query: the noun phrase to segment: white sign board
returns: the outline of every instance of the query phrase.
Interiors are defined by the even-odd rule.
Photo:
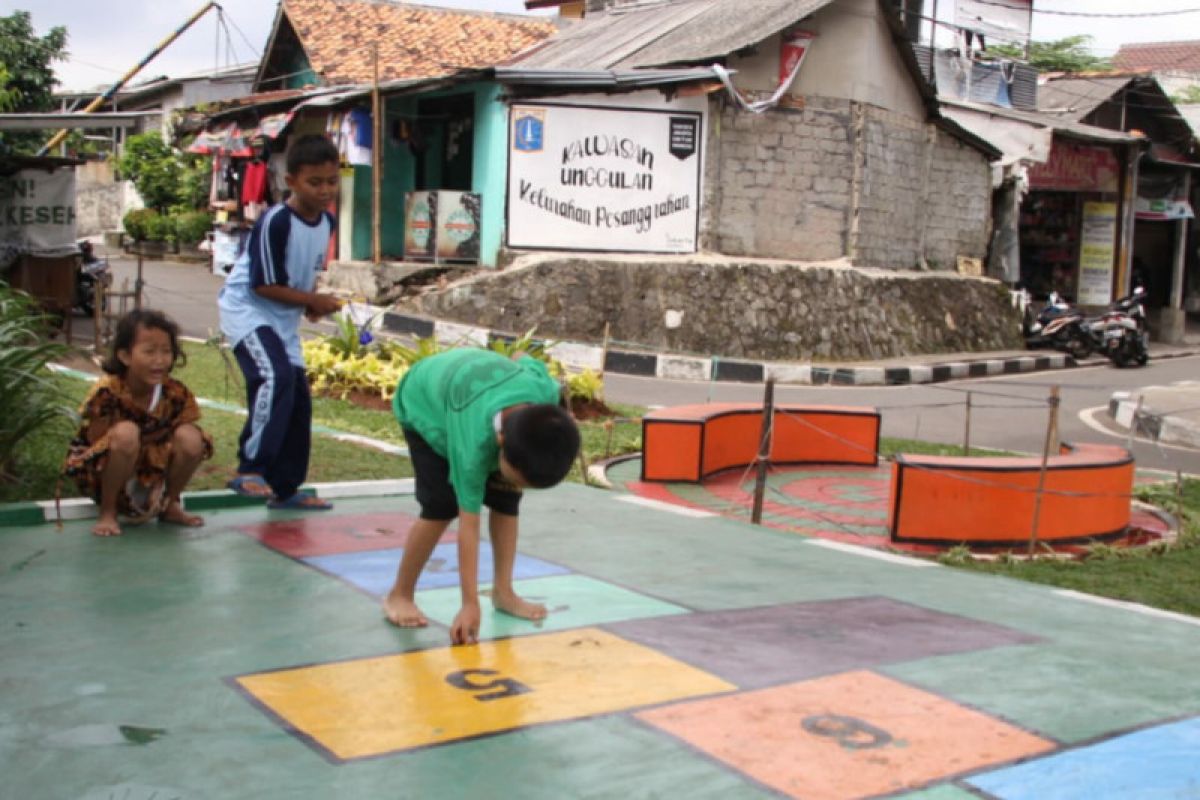
[[[541,103],[515,105],[510,109],[507,235],[509,247],[584,250],[679,253],[696,251],[704,127],[702,113],[678,109],[642,109]]]
[[[0,177],[0,263],[7,263],[20,254],[30,254],[42,256],[60,256],[74,252],[76,248],[75,175],[72,168],[59,168],[52,171],[37,169],[19,170],[11,175]]]
[[[1107,305],[1112,299],[1112,282],[1116,243],[1118,207],[1116,203],[1086,202],[1083,207],[1078,302],[1084,305]]]

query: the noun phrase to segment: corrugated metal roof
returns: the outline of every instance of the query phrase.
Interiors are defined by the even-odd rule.
[[[1087,116],[1127,86],[1134,78],[1127,75],[1109,77],[1063,78],[1052,79],[1040,86],[1038,92],[1038,112],[1045,114],[1051,114],[1078,121]]]
[[[509,64],[532,68],[596,70],[663,66],[706,61],[727,55],[757,43],[833,2],[829,0],[674,0],[668,2],[611,8],[601,13],[591,13],[544,43],[511,60]]]
[[[565,70],[527,69],[520,67],[498,67],[494,72],[496,80],[502,83],[541,86],[563,86],[584,88],[605,87],[636,87],[657,86],[720,79],[715,71],[707,67],[676,69],[650,69],[617,71],[609,70]]]
[[[1024,122],[1038,127],[1049,128],[1069,138],[1097,143],[1124,144],[1139,141],[1139,137],[1123,132],[1089,125],[1056,115],[953,100],[942,98],[941,103],[949,109],[958,108],[1005,119]]]

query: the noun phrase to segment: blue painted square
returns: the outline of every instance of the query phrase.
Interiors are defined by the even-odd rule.
[[[515,150],[525,152],[540,152],[543,148],[544,124],[544,111],[521,110],[515,115],[513,125],[513,146]]]
[[[1078,798],[1105,800],[1200,797],[1200,718],[1193,718],[1131,733],[1092,745],[1058,752],[1053,755],[989,773],[968,778],[965,782],[1002,800],[1074,800]]]
[[[382,598],[391,587],[395,579],[403,550],[399,548],[335,554],[303,558],[303,562],[344,580]],[[457,543],[447,543],[436,546],[418,581],[417,590],[424,590],[459,586]],[[518,553],[514,564],[514,579],[524,579],[570,574],[567,568]],[[478,583],[490,583],[493,579],[493,557],[490,543],[480,542]]]

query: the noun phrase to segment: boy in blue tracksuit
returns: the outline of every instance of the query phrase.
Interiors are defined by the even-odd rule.
[[[257,221],[243,255],[239,257],[219,295],[220,327],[231,344],[246,381],[248,418],[239,440],[239,472],[228,487],[242,495],[269,498],[269,507],[322,511],[332,504],[297,491],[307,477],[311,434],[311,402],[299,336],[301,315],[314,321],[339,309],[342,302],[334,296],[314,291],[317,277],[323,268],[335,219],[326,210],[336,197],[340,181],[338,151],[326,137],[311,135],[294,141],[287,154],[287,184],[291,193],[285,202],[272,207]]]

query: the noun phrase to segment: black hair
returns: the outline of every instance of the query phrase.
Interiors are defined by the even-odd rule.
[[[560,406],[551,404],[538,404],[516,407],[503,416],[501,431],[503,435],[502,453],[504,457],[513,468],[517,470],[529,485],[536,488],[546,488],[556,485],[566,477],[579,451],[580,435],[575,422],[569,413]]]
[[[294,175],[298,173],[301,167],[311,165],[323,165],[329,163],[340,164],[340,158],[337,148],[330,139],[323,135],[309,134],[300,137],[292,143],[287,152],[286,159],[286,167],[288,175]]]
[[[186,358],[178,343],[179,331],[177,324],[162,312],[148,309],[140,309],[131,311],[122,316],[117,324],[110,351],[101,366],[105,372],[113,375],[124,376],[127,370],[126,366],[118,357],[118,352],[131,350],[135,342],[139,328],[158,329],[164,331],[170,339],[172,352],[172,367],[186,363]]]

